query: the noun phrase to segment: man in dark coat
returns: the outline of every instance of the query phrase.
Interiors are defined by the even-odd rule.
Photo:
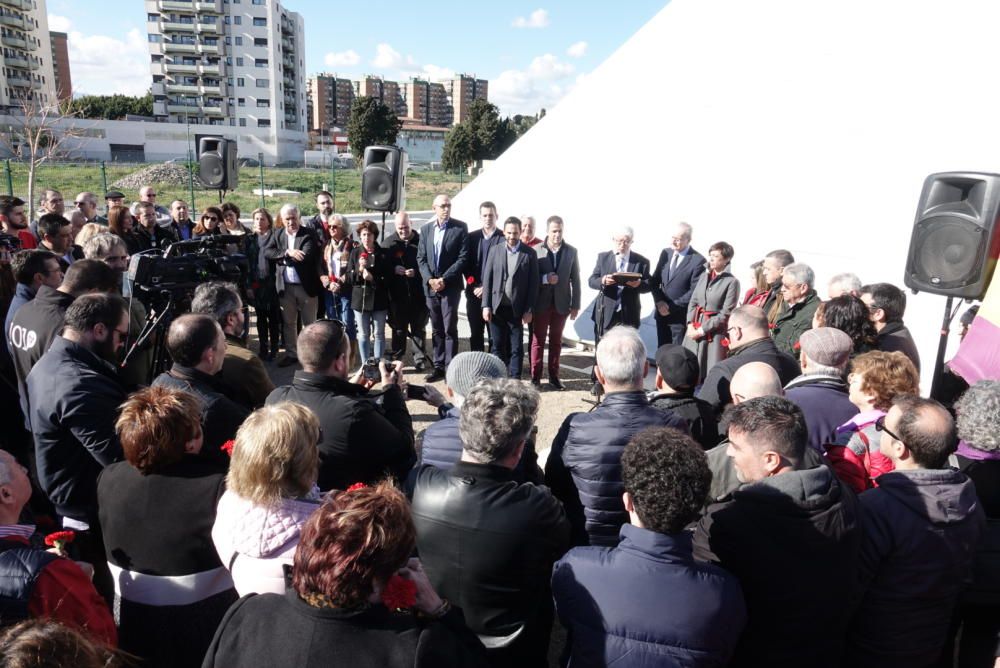
[[[953,419],[946,409],[935,401],[901,394],[884,419],[879,451],[893,461],[895,469],[878,477],[878,487],[861,494],[863,536],[859,561],[859,603],[848,636],[845,664],[862,668],[907,668],[951,664],[950,657],[941,657],[949,636],[952,616],[964,586],[971,580],[976,548],[985,527],[985,517],[973,484],[965,474],[948,467],[948,456],[955,451],[957,441]]]
[[[795,356],[796,351],[795,347],[803,333],[812,327],[813,317],[821,301],[814,288],[814,275],[812,269],[803,263],[794,263],[783,268],[781,292],[784,304],[771,329],[771,335],[778,349],[786,354]]]
[[[800,362],[803,373],[785,386],[785,397],[800,407],[804,414],[809,434],[808,445],[819,453],[824,453],[823,444],[834,442],[836,429],[858,413],[858,408],[849,400],[849,390],[844,373],[853,349],[853,342],[847,334],[840,330],[828,327],[821,327],[805,332],[800,339]]]
[[[260,251],[267,259],[278,261],[276,280],[281,301],[286,354],[277,364],[281,366],[290,366],[297,363],[296,341],[297,337],[297,321],[300,317],[304,327],[316,320],[318,297],[322,294],[323,288],[320,278],[319,262],[321,255],[321,245],[313,228],[301,226],[300,211],[295,205],[287,204],[280,209],[280,216],[286,227],[276,229]]]
[[[705,269],[706,258],[690,247],[692,228],[688,223],[680,222],[676,227],[671,240],[671,247],[664,249],[661,253],[655,269],[652,274],[650,284],[656,307],[655,322],[656,320],[658,347],[670,343],[681,344],[684,338],[686,325],[688,305],[695,287]]]
[[[524,326],[531,323],[540,285],[537,253],[520,240],[521,227],[519,218],[511,217],[504,222],[505,244],[496,246],[490,251],[483,274],[483,319],[490,323],[492,343],[492,353],[508,364],[510,377],[518,380],[522,373]]]
[[[469,233],[467,239],[467,262],[464,270],[465,280],[466,313],[470,330],[470,350],[475,351],[487,350],[484,344],[484,329],[492,342],[488,323],[482,319],[483,275],[489,253],[496,245],[504,245],[504,236],[497,227],[498,215],[495,204],[490,201],[484,201],[479,208],[481,228]]]
[[[918,351],[910,333],[902,321],[906,306],[906,297],[903,291],[888,282],[862,286],[860,299],[868,306],[871,319],[875,326],[877,336],[876,349],[886,352],[898,351],[903,353],[911,360],[918,371],[920,370],[920,360]]]
[[[548,338],[548,384],[557,390],[565,389],[559,378],[562,335],[567,318],[574,321],[579,313],[581,301],[581,284],[578,252],[576,248],[564,242],[562,217],[556,215],[548,217],[545,242],[537,247],[541,284],[535,308],[531,338],[530,364],[532,381],[537,387],[540,383],[543,352]]]
[[[655,381],[656,391],[649,396],[650,405],[673,414],[687,421],[691,435],[706,451],[714,447],[719,443],[718,420],[712,405],[694,396],[694,388],[699,375],[698,359],[695,353],[679,344],[664,344],[657,349],[655,357],[657,372]]]
[[[471,630],[488,637],[492,665],[546,666],[553,613],[549,581],[553,562],[569,547],[570,526],[562,506],[546,487],[515,481],[513,470],[521,459],[537,413],[539,398],[537,390],[512,379],[482,380],[466,397],[459,424],[464,446],[462,457],[448,472],[428,465],[414,472],[412,506],[419,555],[437,593],[462,607]]]
[[[861,540],[858,501],[848,488],[840,483],[827,466],[801,469],[808,435],[801,409],[781,397],[761,397],[738,404],[729,412],[729,453],[742,486],[725,499],[709,506],[694,533],[694,557],[717,564],[740,578],[750,617],[731,665],[783,667],[840,666]]]
[[[432,326],[432,338],[434,371],[424,379],[429,383],[445,379],[445,367],[458,352],[458,307],[462,290],[462,273],[467,265],[468,251],[467,242],[468,228],[465,222],[451,218],[451,199],[446,195],[438,195],[433,202],[435,218],[421,228],[417,259]]]
[[[210,316],[199,314],[185,314],[173,321],[167,333],[166,347],[173,362],[172,367],[155,378],[152,385],[184,390],[199,399],[202,409],[203,446],[200,456],[216,464],[228,467],[228,457],[220,448],[226,441],[234,438],[239,427],[251,411],[229,397],[230,390],[219,374],[225,361],[227,346],[226,336],[216,320]]]
[[[559,616],[568,633],[570,665],[633,667],[659,665],[727,665],[746,621],[746,609],[738,579],[720,568],[693,560],[690,532],[684,528],[697,518],[708,493],[711,475],[700,447],[687,436],[670,428],[649,429],[633,437],[622,456],[625,505],[631,521],[620,528],[620,541],[615,548],[576,547],[555,564],[552,578],[554,595]]]
[[[399,385],[402,363],[396,362],[391,369],[381,364],[381,394],[369,393],[369,385],[360,374],[348,380],[350,346],[342,324],[336,321],[319,321],[304,328],[299,336],[303,369],[295,373],[291,385],[277,387],[265,401],[269,405],[284,401],[300,403],[314,412],[320,421],[322,435],[319,445],[319,471],[318,484],[321,490],[344,489],[357,482],[374,483],[388,475],[403,481],[416,459],[412,421]]]
[[[428,312],[423,292],[417,259],[420,236],[412,227],[407,212],[398,212],[395,218],[395,232],[383,239],[382,246],[386,249],[391,269],[386,281],[389,295],[389,308],[388,319],[391,329],[391,359],[402,360],[406,353],[408,339],[413,344],[413,360],[416,371],[422,371],[427,364],[426,345],[426,327],[428,319]]]
[[[800,375],[801,370],[795,358],[779,351],[768,334],[767,319],[762,308],[751,306],[743,306],[734,310],[730,317],[728,325],[729,351],[727,358],[713,366],[697,394],[699,398],[709,403],[720,414],[726,405],[732,402],[730,384],[734,373],[745,364],[757,361],[766,363],[774,368],[784,385]]]
[[[648,370],[647,353],[638,331],[630,327],[621,326],[609,330],[598,345],[596,376],[607,391],[604,401],[592,412],[572,414],[566,418],[553,442],[545,468],[545,482],[564,504],[572,526],[574,545],[617,545],[620,526],[629,520],[622,501],[621,453],[632,436],[649,427],[673,427],[687,433],[687,423],[676,415],[651,407],[643,390],[643,380]]]
[[[599,339],[605,331],[618,324],[622,324],[639,329],[641,315],[640,294],[650,292],[650,265],[648,259],[630,250],[634,239],[634,233],[631,227],[622,227],[613,236],[614,250],[599,253],[597,263],[587,283],[591,289],[601,291],[592,311],[592,317],[595,324],[595,339]],[[613,275],[621,272],[640,274],[639,278],[628,281],[622,284],[617,283]]]

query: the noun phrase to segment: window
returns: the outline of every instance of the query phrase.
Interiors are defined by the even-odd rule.
[[[235,102],[234,98],[230,98],[232,97],[228,98],[228,105],[231,107],[235,106]]]
[[[270,108],[270,103],[269,99],[258,99],[257,102],[257,107],[260,108]]]
[[[254,46],[259,47],[268,47],[268,38],[254,38]]]
[[[241,36],[237,36],[236,38],[235,36],[235,42],[234,42],[236,46],[242,46],[243,44],[243,39]]]
[[[233,62],[233,61],[232,57],[228,56],[226,58],[226,65],[231,66],[232,66]]]
[[[255,5],[263,5],[265,4],[265,0],[252,0],[252,4]]]
[[[238,99],[238,106],[241,107],[245,107],[245,98],[241,98],[243,97],[239,98]]]
[[[255,67],[258,68],[267,68],[268,66],[268,60],[266,59],[255,59]]]
[[[253,17],[253,25],[259,27],[263,27],[267,25],[267,21],[266,18],[260,17]]]
[[[226,46],[231,45],[231,37],[227,36],[225,38],[225,44],[228,45]]]
[[[231,17],[228,15],[227,14],[224,18],[224,22],[227,26],[228,25],[231,23]]]
[[[269,80],[267,79],[257,79],[256,82],[256,87],[259,88],[267,88],[269,85]]]
[[[242,23],[242,17],[238,15],[233,17],[233,23],[236,25],[241,25]]]
[[[258,119],[257,124],[258,127],[270,127],[270,120],[268,119]]]
[[[150,33],[148,36],[148,41],[151,43],[162,43],[162,37],[160,34]]]
[[[147,14],[147,21],[150,22],[154,22],[158,21],[160,15],[156,13],[151,13]]]
[[[236,83],[237,87],[244,87],[245,83],[245,79],[243,77],[239,77],[236,79],[237,85]]]
[[[240,117],[239,122],[240,127],[246,127],[246,118],[241,118]]]
[[[240,67],[244,66],[244,58],[242,57],[237,57],[236,60],[236,65]]]

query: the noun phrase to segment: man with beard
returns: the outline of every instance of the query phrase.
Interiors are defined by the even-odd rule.
[[[79,193],[74,200],[74,204],[77,208],[85,217],[87,222],[97,222],[98,217],[97,208],[97,197],[94,193],[87,191]]]
[[[139,224],[134,228],[134,235],[139,251],[154,249],[164,249],[176,240],[173,235],[170,227],[160,226],[156,207],[150,202],[137,202],[135,212]]]
[[[470,232],[467,238],[467,264],[465,272],[466,286],[465,290],[467,319],[470,329],[470,351],[485,351],[483,330],[490,334],[488,323],[482,318],[483,282],[483,274],[490,251],[493,247],[504,244],[504,236],[496,227],[498,216],[495,204],[490,201],[483,201],[479,207],[481,229]],[[492,339],[490,335],[490,349],[492,346]]]
[[[169,226],[177,240],[187,240],[191,239],[194,226],[193,222],[190,218],[190,211],[187,203],[183,200],[173,200],[170,208],[171,222]]]
[[[23,251],[37,248],[37,239],[28,227],[24,212],[25,202],[16,196],[0,196],[0,224],[4,233],[15,236],[19,239]]]
[[[408,337],[414,346],[414,366],[416,371],[422,371],[427,363],[425,344],[428,316],[417,260],[419,234],[413,230],[407,212],[398,212],[395,217],[395,233],[385,238],[381,244],[387,249],[392,269],[388,279],[389,299],[389,322],[392,330],[391,347],[391,359],[402,360],[406,353]]]
[[[312,228],[316,233],[318,239],[323,247],[329,241],[331,236],[330,223],[331,218],[334,214],[333,198],[330,192],[326,191],[320,191],[316,196],[316,205],[318,213],[311,218],[303,221],[303,226]]]
[[[70,221],[60,214],[50,213],[41,216],[37,223],[37,228],[40,241],[39,247],[55,254],[64,262],[64,266],[72,265],[73,260],[71,252],[72,241]]]

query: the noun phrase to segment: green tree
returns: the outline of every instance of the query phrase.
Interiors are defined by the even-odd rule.
[[[118,94],[112,95],[88,95],[73,99],[67,107],[68,111],[82,118],[117,120],[122,119],[128,114],[147,116],[153,116],[153,101],[151,92],[147,92],[145,96],[137,97]]]
[[[348,141],[351,152],[357,164],[361,164],[365,148],[372,145],[395,145],[402,122],[390,108],[377,99],[369,96],[362,96],[355,99],[352,104],[347,125]]]
[[[442,154],[442,167],[445,171],[452,172],[463,170],[475,161],[475,152],[474,139],[469,126],[464,123],[460,123],[452,128],[447,134]]]

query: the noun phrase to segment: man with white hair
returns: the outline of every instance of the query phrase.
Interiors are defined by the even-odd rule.
[[[286,204],[281,207],[279,215],[284,224],[283,228],[276,228],[261,250],[266,258],[277,261],[279,268],[276,278],[283,318],[286,355],[278,362],[279,366],[290,366],[298,362],[296,346],[297,336],[297,321],[300,317],[304,328],[316,321],[317,299],[323,289],[319,274],[320,244],[313,229],[301,226],[301,213],[295,204]]]
[[[139,189],[139,202],[151,204],[153,206],[155,213],[156,224],[161,227],[165,227],[169,228],[171,226],[172,218],[169,210],[165,207],[157,203],[157,194],[156,189],[151,186],[145,186]]]
[[[847,294],[860,298],[862,285],[860,278],[855,274],[847,272],[838,274],[832,277],[828,284],[828,294],[830,300],[840,296]]]
[[[615,230],[612,236],[613,250],[600,253],[595,267],[588,282],[590,288],[601,292],[592,312],[597,338],[604,332],[619,324],[639,328],[641,313],[639,294],[650,291],[650,265],[648,259],[637,253],[631,251],[634,235],[633,228],[626,226],[621,226]],[[639,277],[628,280],[616,279],[615,275],[623,273],[639,274]]]
[[[812,327],[813,317],[821,301],[814,288],[814,274],[812,269],[804,263],[794,263],[785,267],[781,277],[781,294],[785,303],[775,321],[771,334],[778,349],[794,357],[797,356],[796,344],[803,333]]]
[[[545,482],[564,504],[573,529],[574,545],[617,545],[620,527],[629,520],[622,500],[623,486],[620,459],[623,450],[633,435],[649,427],[673,427],[687,433],[687,422],[672,413],[650,406],[643,390],[643,381],[648,370],[647,351],[635,328],[620,326],[609,330],[597,346],[596,377],[606,390],[604,401],[590,413],[572,413],[564,421],[552,445],[545,469]]]
[[[676,227],[671,238],[671,245],[663,250],[653,273],[650,283],[656,306],[655,320],[657,327],[658,347],[671,343],[679,344],[683,343],[687,319],[687,308],[695,287],[705,270],[705,257],[691,247],[692,226],[685,222],[679,222]]]

